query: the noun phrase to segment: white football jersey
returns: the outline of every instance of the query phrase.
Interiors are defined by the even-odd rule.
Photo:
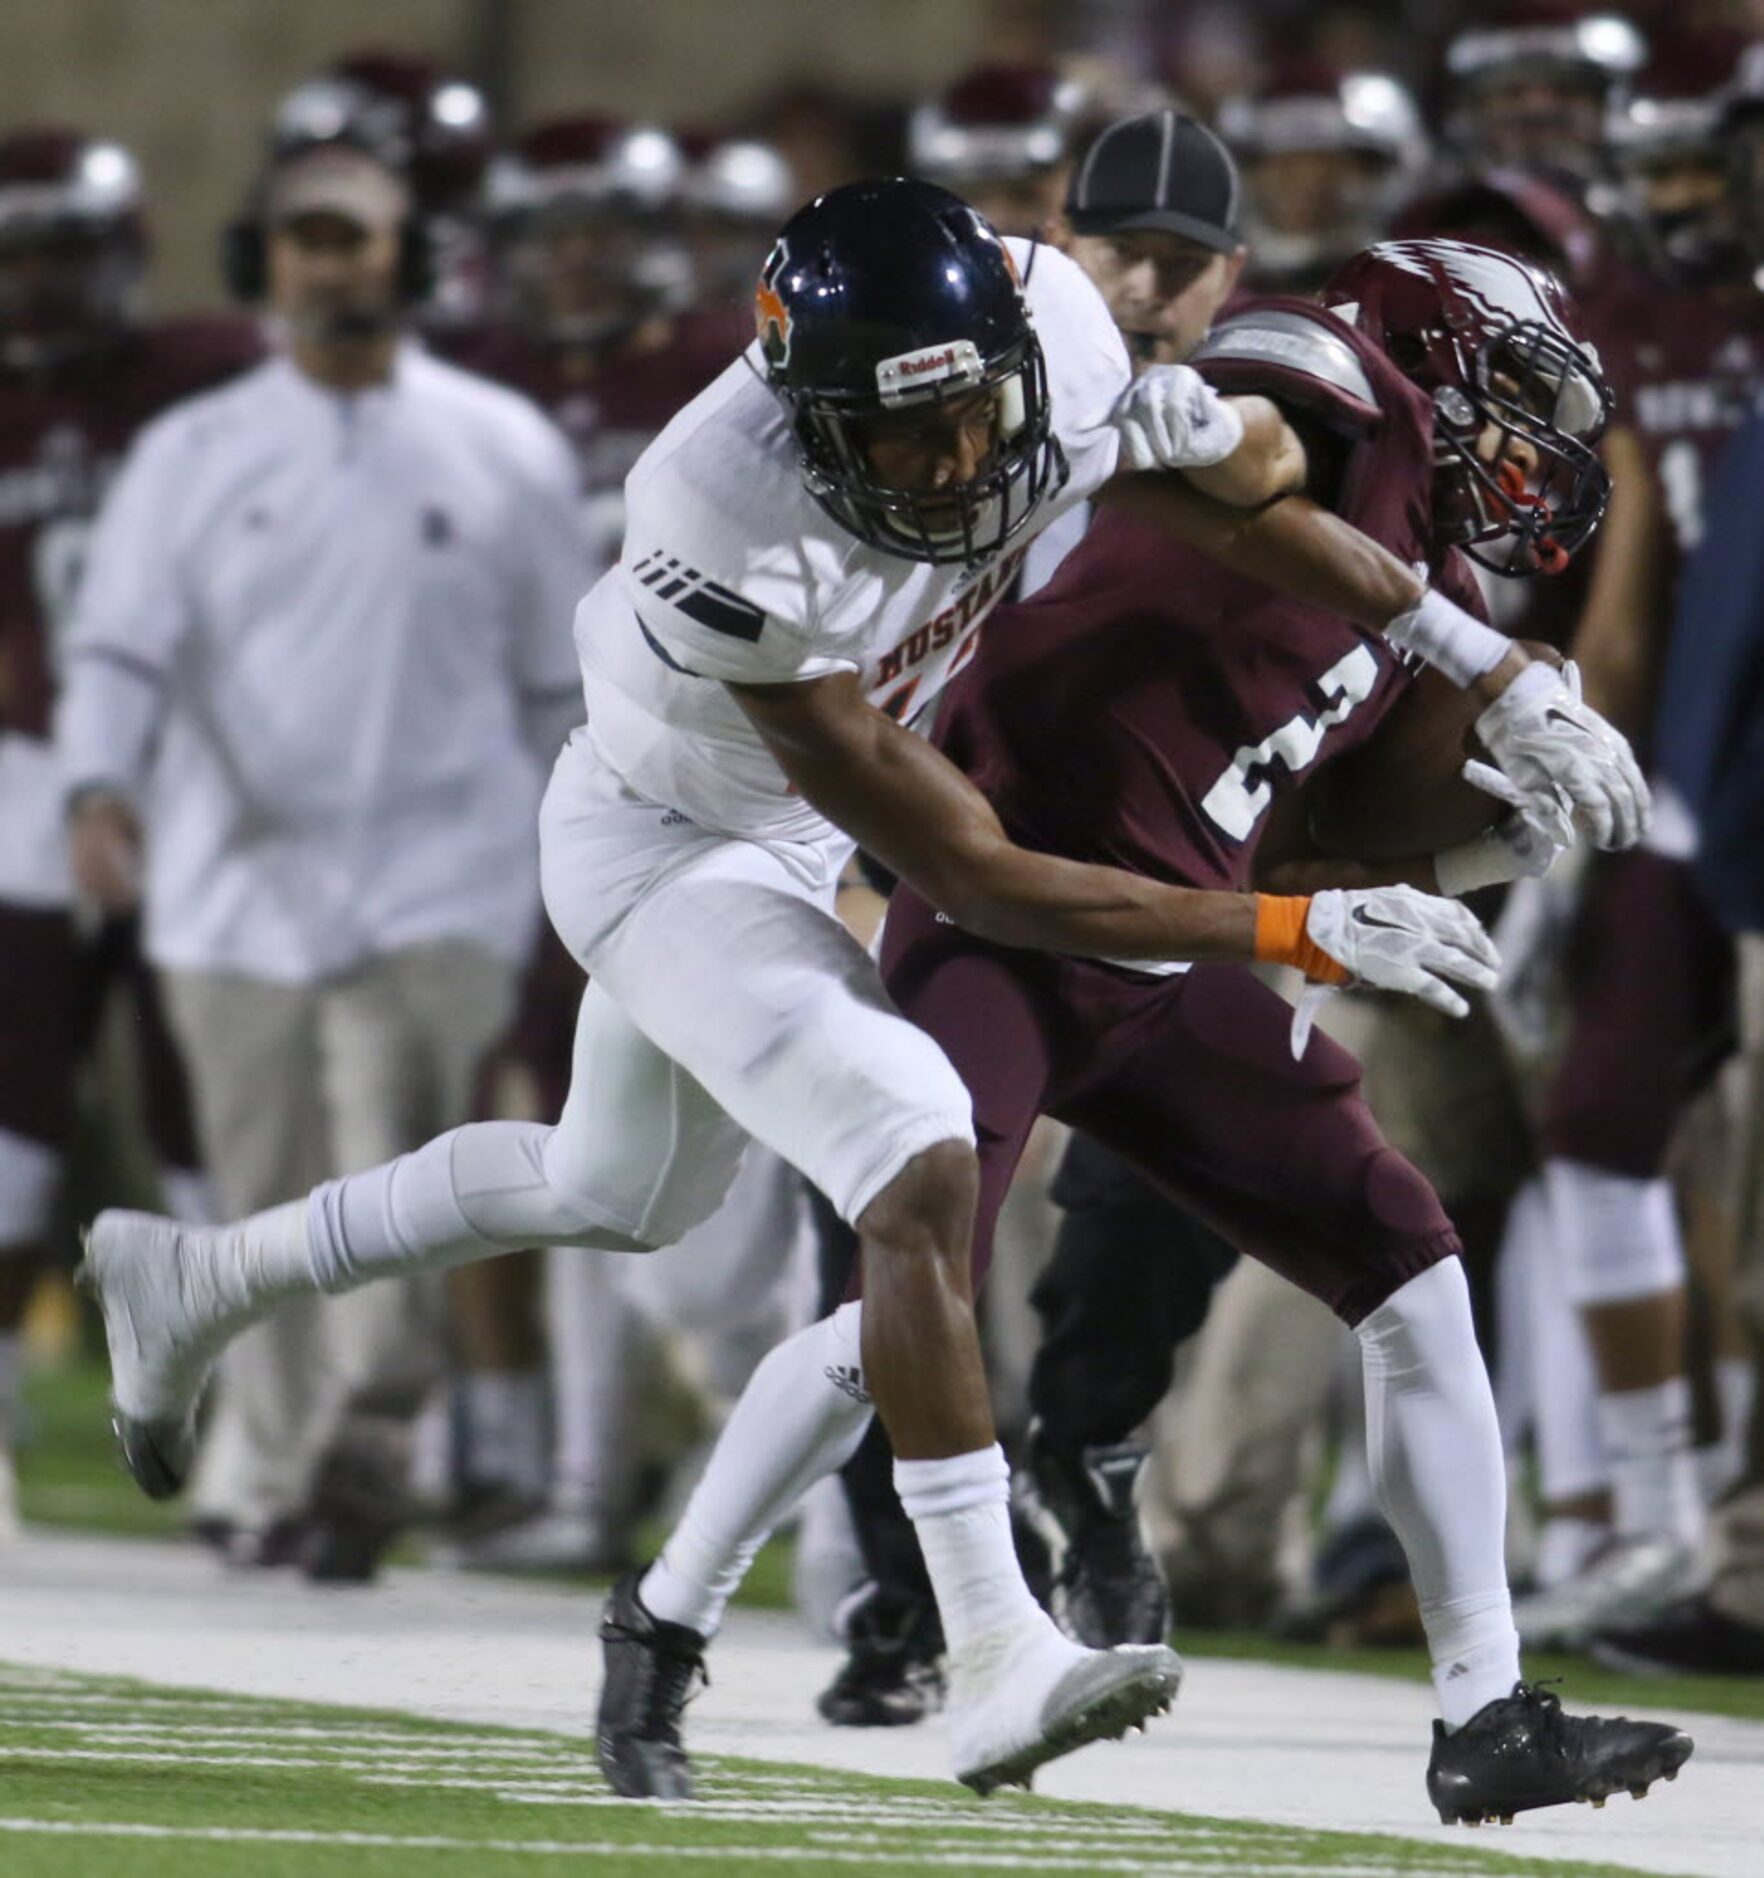
[[[723,682],[773,684],[857,671],[871,700],[901,722],[928,721],[926,708],[975,650],[980,623],[1010,587],[1032,539],[1059,515],[1089,497],[1114,472],[1118,441],[1108,415],[1132,376],[1128,356],[1103,300],[1080,269],[1055,249],[1010,240],[1045,357],[1053,428],[1070,470],[1001,554],[979,568],[926,565],[868,546],[835,523],[804,488],[789,419],[751,349],[678,414],[636,464],[626,484],[627,524],[622,558],[583,599],[574,619],[592,742],[603,761],[635,792],[706,827],[741,836],[813,841],[827,834],[826,820],[798,796]]]

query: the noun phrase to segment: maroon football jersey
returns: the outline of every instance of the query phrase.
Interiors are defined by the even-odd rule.
[[[529,396],[564,432],[577,456],[593,545],[604,560],[616,558],[623,531],[623,482],[639,456],[670,419],[738,356],[753,337],[748,317],[718,309],[693,312],[669,323],[656,342],[635,341],[609,351],[547,343],[516,324],[492,328],[471,344],[446,348],[451,360]]]
[[[1600,345],[1609,353],[1620,395],[1619,420],[1633,424],[1656,471],[1677,554],[1687,555],[1702,538],[1706,498],[1720,457],[1764,385],[1764,295],[1748,290],[1741,296],[1690,290],[1673,291],[1652,283],[1637,284]]]
[[[0,371],[0,726],[40,738],[48,735],[55,682],[55,636],[65,623],[83,565],[87,533],[103,493],[138,430],[170,405],[227,379],[262,357],[262,340],[253,322],[231,317],[197,317],[150,323],[131,329],[108,348],[44,374]]]
[[[1364,741],[1408,682],[1406,669],[1388,649],[1329,612],[1284,599],[1155,530],[1105,508],[1047,587],[1027,602],[998,609],[974,663],[949,691],[936,740],[988,795],[1012,837],[1025,846],[1186,885],[1245,889],[1254,849],[1273,798],[1320,759]],[[1480,612],[1475,584],[1461,555],[1440,553],[1431,534],[1431,407],[1366,340],[1329,314],[1301,302],[1268,301],[1222,326],[1195,362],[1222,389],[1263,392],[1343,442],[1337,510],[1407,562],[1428,562],[1441,589]]]

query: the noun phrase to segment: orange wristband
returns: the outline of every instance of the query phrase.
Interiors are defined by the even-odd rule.
[[[1350,976],[1344,967],[1307,937],[1305,929],[1311,901],[1310,896],[1280,896],[1257,893],[1254,955],[1257,960],[1294,966],[1312,983],[1344,984]]]

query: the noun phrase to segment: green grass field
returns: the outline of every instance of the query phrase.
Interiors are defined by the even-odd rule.
[[[797,1766],[708,1759],[701,1763],[700,1800],[688,1806],[624,1802],[609,1795],[585,1741],[538,1733],[444,1726],[385,1713],[307,1707],[0,1666],[0,1871],[32,1878],[473,1878],[589,1868],[610,1875],[702,1871],[739,1878],[766,1873],[1158,1873],[1170,1878],[1414,1878],[1536,1875],[1537,1863],[1473,1845],[1439,1847],[1381,1836],[1319,1833],[1014,1796],[977,1801],[946,1785],[866,1779]],[[1551,1864],[1552,1878],[1622,1878],[1620,1865]]]

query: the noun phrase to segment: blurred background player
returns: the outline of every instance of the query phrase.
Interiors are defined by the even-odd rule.
[[[531,943],[538,912],[532,821],[542,775],[581,707],[565,620],[587,572],[572,460],[560,435],[524,400],[432,359],[404,335],[407,309],[426,288],[426,249],[403,178],[371,149],[335,138],[283,153],[226,239],[229,282],[242,300],[264,305],[284,342],[278,356],[218,394],[169,412],[140,443],[106,507],[70,640],[70,672],[58,722],[74,869],[83,891],[107,909],[146,903],[147,939],[192,1076],[206,1161],[228,1206],[283,1197],[324,1168],[352,1168],[466,1112],[479,1060],[508,1021],[515,965]],[[242,1562],[273,1563],[294,1553],[315,1579],[366,1578],[404,1516],[403,1453],[410,1417],[442,1369],[446,1338],[439,1286],[387,1286],[344,1307],[299,1305],[240,1344],[223,1378],[192,1498],[194,1516]],[[462,851],[494,860],[494,877],[462,885]]]
[[[183,1076],[129,917],[75,915],[49,727],[65,649],[61,641],[84,567],[87,538],[101,498],[138,430],[172,402],[226,379],[262,352],[254,324],[237,316],[148,320],[142,306],[148,240],[141,180],[133,155],[118,143],[59,127],[20,129],[0,140],[0,1066],[0,1532],[10,1528],[22,1318],[44,1265],[44,1242],[73,1122],[76,1070],[93,1042],[108,993],[127,985],[143,1114],[169,1206],[185,1218],[209,1215]]]
[[[1257,291],[1311,293],[1321,286],[1340,264],[1384,235],[1393,209],[1415,185],[1428,158],[1428,144],[1413,101],[1404,86],[1384,72],[1341,72],[1316,64],[1295,64],[1280,70],[1262,87],[1221,102],[1216,125],[1239,166],[1244,186],[1244,234],[1253,256],[1250,283]]]
[[[681,225],[693,268],[695,303],[709,309],[743,312],[771,236],[795,205],[798,195],[796,180],[783,155],[769,143],[753,136],[701,132],[681,137],[687,163],[679,192]]]
[[[1040,235],[1062,204],[1073,138],[1085,106],[1084,87],[1049,65],[989,64],[975,68],[910,115],[906,161],[911,173],[949,189],[977,208],[1003,235]]]

